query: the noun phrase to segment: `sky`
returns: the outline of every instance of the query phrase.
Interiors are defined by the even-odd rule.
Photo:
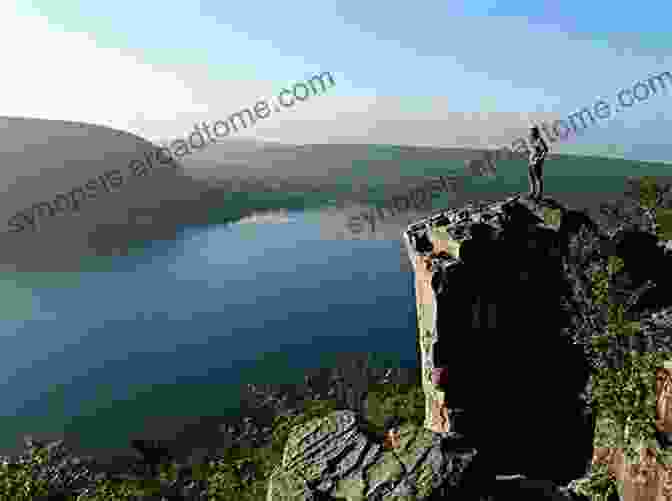
[[[3,0],[0,4],[0,43],[4,47],[0,115],[87,122],[127,130],[157,143],[187,137],[197,122],[213,123],[316,74],[330,71],[336,84],[325,93],[278,112],[238,134],[296,144],[317,143],[361,143],[488,147],[508,145],[522,134],[531,122],[564,117],[601,98],[614,103],[617,92],[653,75],[672,70],[671,2],[652,1],[642,5],[550,0],[541,2],[472,0],[465,2],[438,0],[407,2],[334,0],[279,2],[224,2],[213,0],[176,3],[154,1]],[[638,103],[609,120],[553,147],[560,153],[597,154],[647,160],[672,160],[669,130],[672,123],[672,80],[667,90]]]

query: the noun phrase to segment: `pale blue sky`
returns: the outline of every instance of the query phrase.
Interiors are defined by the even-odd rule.
[[[601,98],[614,103],[616,92],[652,75],[672,70],[672,39],[669,35],[672,3],[616,4],[611,2],[545,1],[394,2],[337,0],[279,2],[263,1],[227,2],[209,1],[174,3],[155,0],[103,2],[68,0],[27,0],[0,6],[4,26],[0,38],[5,48],[16,47],[4,64],[5,93],[0,114],[87,121],[127,129],[153,140],[183,137],[193,130],[195,120],[212,122],[277,93],[286,86],[324,71],[332,72],[337,85],[325,96],[316,97],[259,123],[250,134],[290,142],[355,142],[461,145],[472,142],[492,146],[508,143],[523,133],[530,117],[562,117]],[[672,160],[669,129],[672,118],[672,92],[667,91],[624,111],[619,118],[561,146],[579,152],[620,154],[653,151]]]

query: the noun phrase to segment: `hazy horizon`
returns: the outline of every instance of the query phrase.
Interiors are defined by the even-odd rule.
[[[282,89],[328,71],[333,75],[334,86],[241,132],[245,134],[291,144],[357,143],[496,148],[521,136],[530,122],[559,119],[603,99],[613,104],[618,92],[652,76],[672,70],[668,29],[662,22],[671,6],[626,15],[613,8],[567,2],[539,9],[527,0],[498,6],[482,1],[447,5],[432,0],[415,10],[391,10],[383,21],[376,2],[365,5],[349,0],[294,4],[309,13],[316,22],[288,30],[297,22],[292,12],[270,5],[261,18],[253,4],[222,5],[206,1],[187,11],[170,10],[151,0],[141,6],[124,0],[106,6],[66,1],[56,4],[42,0],[27,3],[9,0],[0,7],[5,26],[0,37],[6,47],[21,46],[23,51],[6,55],[1,108],[7,116],[70,120],[117,127],[155,142],[180,138],[192,132],[194,123],[213,122],[278,94]],[[667,131],[670,125],[670,83],[662,90],[584,133],[556,146],[556,153],[618,156],[645,161],[672,161]],[[25,65],[26,60],[44,61],[42,65]],[[218,40],[217,44],[203,44],[201,40]],[[236,47],[235,54],[220,47]]]

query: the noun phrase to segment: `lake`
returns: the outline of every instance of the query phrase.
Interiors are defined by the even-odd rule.
[[[38,437],[74,436],[85,450],[114,449],[127,446],[130,434],[157,435],[157,427],[166,431],[197,416],[215,416],[238,407],[238,384],[300,381],[302,367],[327,367],[333,351],[397,353],[387,360],[398,367],[401,360],[415,366],[415,315],[411,274],[400,272],[399,242],[322,240],[314,212],[289,212],[290,222],[229,225],[184,230],[178,242],[155,242],[138,257],[114,257],[111,272],[80,273],[77,287],[33,289],[33,319],[25,322],[3,322],[0,357],[0,380],[4,389],[1,405],[0,454],[13,454],[22,434]]]

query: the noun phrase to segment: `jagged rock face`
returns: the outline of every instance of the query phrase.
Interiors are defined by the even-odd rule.
[[[363,431],[358,424],[358,415],[350,411],[337,411],[324,418],[318,418],[295,428],[290,435],[285,446],[283,461],[273,472],[269,481],[267,501],[302,501],[310,499],[322,499],[356,501],[363,500],[426,500],[435,499],[465,489],[463,479],[477,453],[476,449],[467,447],[450,447],[444,439],[424,428],[409,424],[400,426],[400,446],[395,449],[385,450],[380,442]]]
[[[584,417],[579,396],[588,379],[589,371],[581,352],[560,336],[563,318],[560,300],[566,288],[562,265],[569,237],[583,225],[595,228],[583,214],[570,211],[550,200],[535,204],[523,199],[512,198],[504,202],[442,213],[427,230],[433,253],[444,251],[443,257],[433,259],[431,271],[425,268],[427,252],[417,252],[412,238],[408,239],[409,252],[416,269],[416,291],[422,359],[423,381],[427,403],[425,427],[435,431],[448,431],[452,426],[448,417],[450,408],[466,409],[462,432],[476,440],[476,446],[500,474],[520,473],[564,483],[584,473],[592,452],[592,422]],[[430,372],[436,367],[447,367],[448,384],[443,387],[433,386]]]

